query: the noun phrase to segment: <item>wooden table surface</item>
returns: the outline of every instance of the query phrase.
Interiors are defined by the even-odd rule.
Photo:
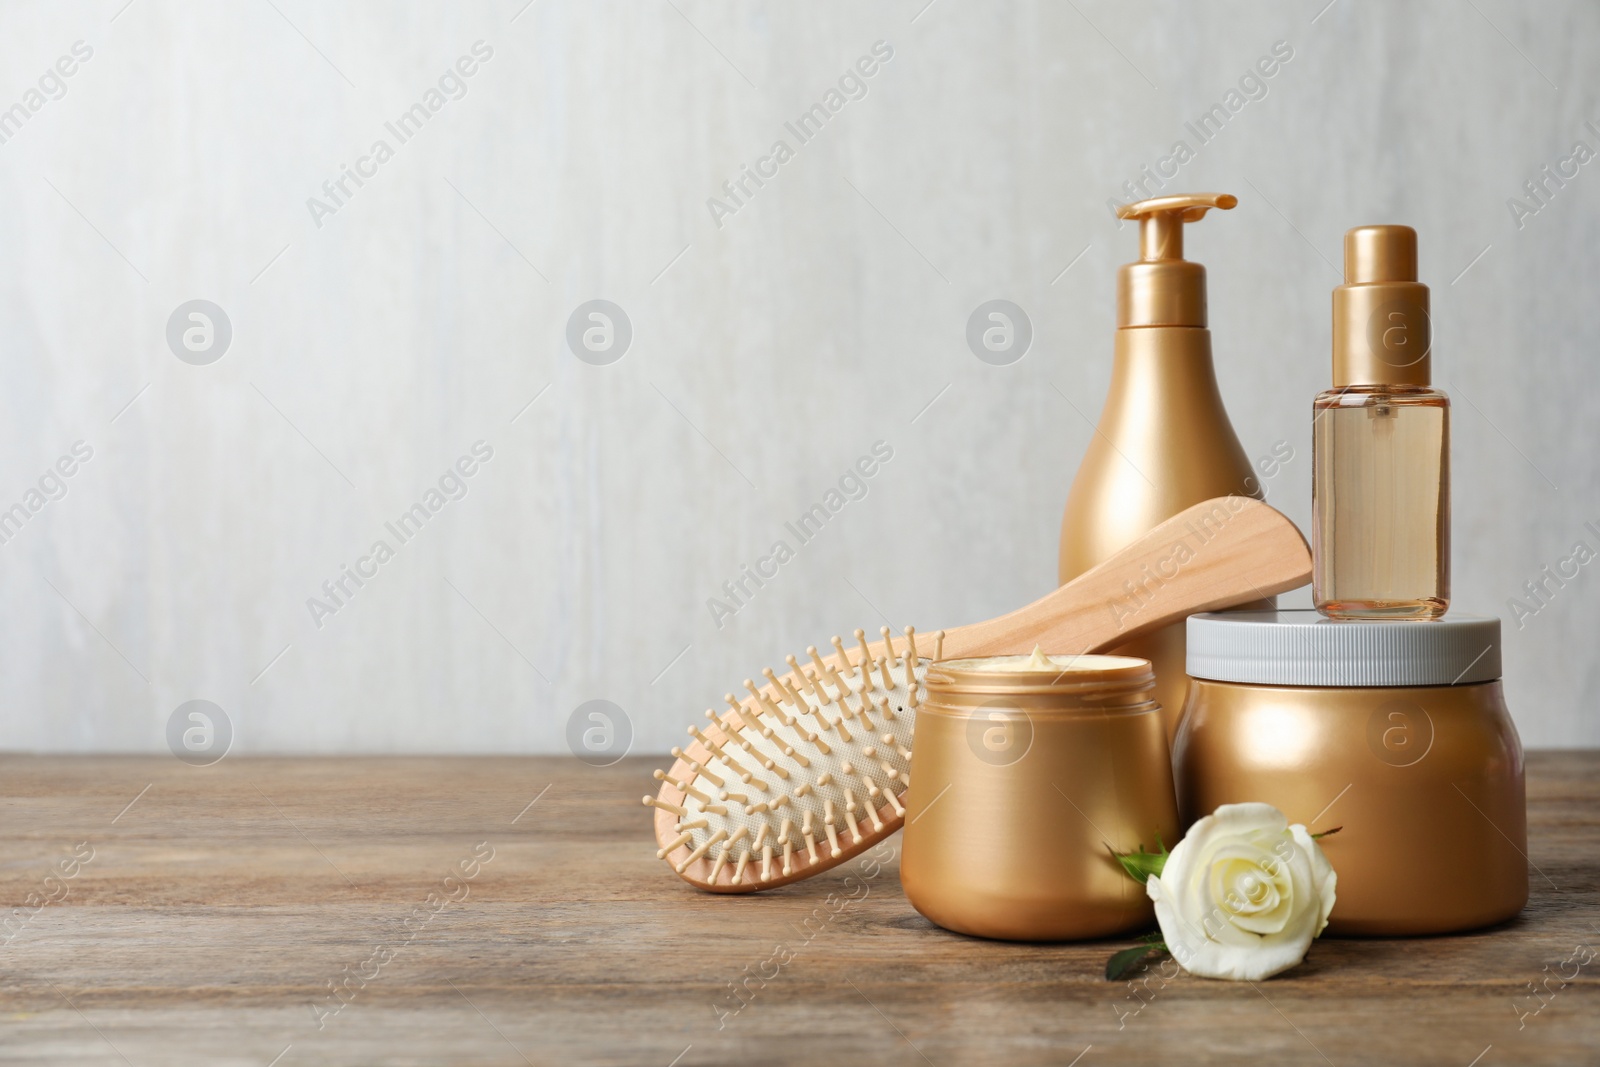
[[[0,902],[10,917],[0,936],[0,1063],[301,1065],[306,1064],[783,1064],[1144,1063],[1594,1064],[1600,1060],[1600,956],[1564,985],[1562,962],[1600,948],[1600,752],[1529,755],[1531,902],[1520,920],[1488,932],[1421,940],[1322,940],[1302,967],[1259,986],[1181,978],[1140,999],[1101,976],[1111,945],[1017,945],[971,940],[933,928],[905,903],[894,861],[850,865],[766,895],[714,898],[685,886],[654,857],[648,813],[639,803],[660,760],[632,758],[604,770],[559,758],[226,759],[209,769],[149,757],[0,757]],[[736,1015],[729,984],[750,974],[767,976]]]

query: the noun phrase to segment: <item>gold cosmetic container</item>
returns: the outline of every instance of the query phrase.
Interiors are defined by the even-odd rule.
[[[1199,501],[1226,495],[1263,496],[1262,486],[1225,410],[1214,369],[1211,332],[1208,326],[1206,267],[1185,257],[1185,231],[1213,210],[1231,210],[1239,201],[1229,193],[1200,193],[1157,197],[1119,207],[1118,217],[1138,223],[1139,259],[1121,266],[1117,274],[1117,321],[1109,392],[1066,501],[1059,543],[1059,580],[1065,584],[1168,518]],[[1184,630],[1181,621],[1110,650],[1116,653],[1152,660],[1156,678],[1155,699],[1162,705],[1170,740],[1189,684],[1184,671]],[[1273,607],[1270,597],[1255,607]]]
[[[1345,236],[1345,282],[1333,294],[1333,388],[1317,395],[1313,421],[1313,591],[1315,607],[1330,618],[1355,619],[1436,618],[1447,612],[1450,584],[1449,399],[1431,385],[1431,332],[1428,287],[1417,281],[1417,233],[1408,226],[1381,225],[1352,228]]]
[[[1178,827],[1166,731],[1151,692],[1155,680],[1149,662],[1129,656],[1058,657],[1054,669],[1016,671],[1026,657],[944,661],[931,667],[926,678],[928,693],[917,714],[900,875],[908,899],[920,913],[943,928],[985,938],[1049,941],[1097,938],[1150,927],[1154,913],[1143,887],[1125,874],[1111,852],[1175,843]]]
[[[1327,927],[1333,934],[1401,936],[1446,933],[1494,924],[1517,915],[1528,897],[1523,751],[1500,686],[1500,620],[1455,614],[1439,620],[1368,622],[1333,621],[1309,610],[1199,614],[1188,619],[1189,695],[1172,753],[1181,814],[1185,827],[1223,803],[1268,802],[1313,832],[1342,828],[1320,842],[1337,875],[1337,899]]]

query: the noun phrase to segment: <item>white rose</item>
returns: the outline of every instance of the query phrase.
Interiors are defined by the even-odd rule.
[[[1336,875],[1319,846],[1302,825],[1289,826],[1283,813],[1267,803],[1222,805],[1212,815],[1198,820],[1167,858],[1161,874],[1150,876],[1145,884],[1167,946],[1180,965],[1196,976],[1240,980],[1266,979],[1298,964],[1325,926],[1335,900]]]

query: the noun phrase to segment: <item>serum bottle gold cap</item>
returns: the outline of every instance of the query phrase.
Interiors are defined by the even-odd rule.
[[[1417,281],[1417,234],[1411,227],[1400,225],[1373,225],[1353,228],[1345,234],[1345,283],[1333,291],[1333,384],[1336,389],[1357,386],[1427,386],[1431,384],[1431,333],[1429,288]]]

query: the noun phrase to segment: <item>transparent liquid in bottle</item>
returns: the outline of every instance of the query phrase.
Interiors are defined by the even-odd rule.
[[[1319,611],[1332,618],[1361,619],[1433,618],[1445,614],[1449,597],[1448,397],[1428,387],[1354,387],[1321,393],[1314,403],[1313,444],[1314,600]]]

